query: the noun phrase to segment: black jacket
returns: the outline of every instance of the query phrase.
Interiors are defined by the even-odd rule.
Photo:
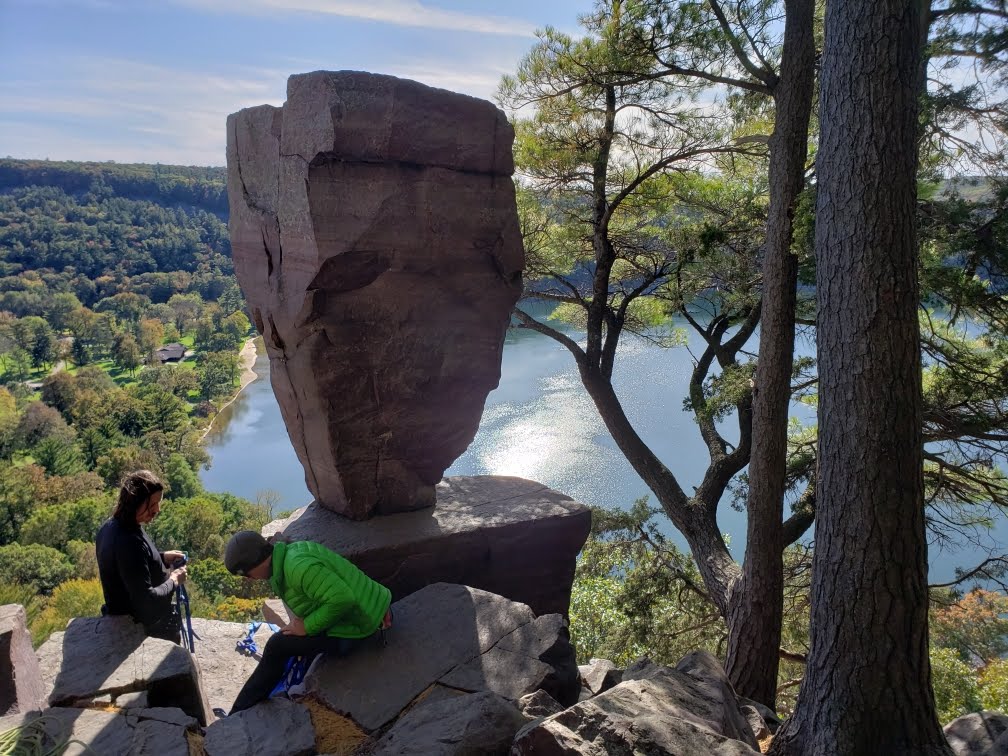
[[[143,624],[148,635],[167,637],[174,634],[177,614],[173,601],[174,584],[153,541],[139,525],[126,525],[111,517],[99,529],[96,539],[97,563],[105,601],[102,614],[117,615],[127,614]]]

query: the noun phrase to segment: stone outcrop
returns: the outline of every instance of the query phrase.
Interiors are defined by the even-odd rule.
[[[314,504],[266,527],[262,534],[290,540],[315,540],[350,559],[367,574],[391,589],[396,600],[435,582],[463,583],[529,605],[536,614],[559,613],[567,615],[577,556],[590,530],[590,509],[538,483],[518,478],[480,476],[447,478],[437,485],[438,505],[432,509],[373,518],[366,522],[354,522]]]
[[[211,710],[202,694],[197,666],[188,651],[172,642],[144,636],[142,627],[127,617],[72,618],[65,631],[53,633],[37,652],[50,706],[88,708],[101,705],[118,706],[118,696],[145,691],[147,703],[152,707],[177,707],[203,724],[212,718]]]
[[[515,739],[512,754],[540,756],[609,753],[643,753],[673,756],[681,754],[717,754],[721,756],[752,756],[758,753],[757,744],[740,709],[729,682],[716,659],[705,651],[686,656],[674,669],[650,664],[637,666],[639,677],[633,678],[628,669],[623,682],[607,691],[524,728]]]
[[[944,734],[955,756],[1008,756],[1008,715],[992,711],[984,711],[965,715],[954,720],[944,727]]]
[[[673,706],[681,706],[705,722],[711,724],[715,731],[727,737],[742,741],[756,748],[757,743],[735,693],[721,663],[707,651],[695,651],[684,656],[674,668],[657,665],[645,659],[632,665],[625,670],[622,678],[624,682],[636,680],[659,680],[663,682],[667,697],[671,697]]]
[[[27,626],[25,609],[19,605],[12,604],[0,606],[0,716],[21,713],[40,708],[45,700],[46,692],[38,662]]]
[[[395,620],[385,645],[376,636],[345,658],[318,656],[301,686],[201,728],[199,717],[182,710],[205,705],[191,690],[202,682],[214,704],[226,709],[255,664],[233,647],[246,633],[246,624],[195,619],[194,626],[200,636],[194,661],[184,649],[168,642],[143,638],[140,628],[125,618],[76,619],[39,649],[40,668],[55,707],[0,718],[0,732],[19,727],[22,745],[58,753],[72,739],[67,753],[129,753],[138,756],[222,756],[344,754],[379,756],[439,755],[648,753],[656,756],[689,754],[756,755],[755,729],[765,735],[763,717],[775,718],[771,711],[736,696],[718,660],[705,651],[688,654],[673,669],[642,659],[622,671],[602,659],[578,669],[564,618],[557,614],[536,616],[529,607],[487,592],[455,584],[433,584],[393,604]],[[1005,756],[1008,716],[986,712],[956,720],[945,731],[958,756]],[[270,630],[261,629],[255,640],[264,645]],[[601,687],[613,686],[593,696],[590,686]]]
[[[559,615],[535,616],[528,607],[489,593],[459,585],[435,584],[411,595],[393,605],[395,620],[386,648],[374,643],[345,658],[321,657],[311,666],[302,685],[291,690],[292,697],[312,699],[345,716],[363,735],[372,736],[386,731],[410,710],[456,697],[461,693],[491,692],[510,701],[517,716],[515,730],[522,724],[516,701],[540,688],[561,702],[570,703],[576,700],[580,684],[565,624]]]
[[[270,357],[272,382],[291,440],[305,470],[307,486],[320,504],[353,519],[426,507],[434,503],[434,486],[475,435],[487,393],[498,385],[504,333],[519,292],[524,261],[513,186],[512,131],[504,113],[488,102],[391,77],[361,72],[318,72],[290,77],[284,107],[259,106],[229,116],[227,150],[231,242],[235,269]]]

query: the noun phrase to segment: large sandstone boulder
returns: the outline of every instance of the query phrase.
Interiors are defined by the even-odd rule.
[[[756,742],[725,675],[716,659],[704,651],[686,656],[675,669],[642,664],[635,669],[642,677],[632,678],[632,670],[628,669],[623,682],[600,694],[523,729],[515,739],[512,754],[539,756],[610,753],[645,753],[657,756],[678,756],[682,754],[716,754],[720,756],[752,756],[758,753]]]
[[[30,634],[27,627],[25,610],[21,605],[12,604],[0,606],[0,716],[27,712],[41,707],[45,700],[46,693],[37,658],[33,649]]]
[[[411,595],[393,605],[395,622],[388,636],[388,646],[372,642],[345,658],[321,656],[309,670],[302,685],[291,690],[292,697],[320,703],[328,709],[343,715],[356,731],[347,733],[355,742],[384,733],[410,712],[469,693],[491,692],[509,701],[515,716],[506,717],[513,734],[523,722],[516,704],[523,696],[542,689],[564,704],[576,700],[580,685],[565,623],[559,615],[535,616],[529,608],[496,595],[459,585],[435,584]],[[398,732],[411,731],[429,716],[416,714]],[[455,712],[457,704],[444,704]],[[501,707],[485,702],[496,711]]]
[[[438,505],[432,509],[373,518],[365,523],[349,520],[315,504],[297,511],[286,519],[269,524],[263,531],[264,536],[278,535],[285,540],[316,540],[348,558],[370,576],[390,588],[396,600],[435,582],[463,583],[529,605],[536,614],[567,613],[574,576],[576,557],[589,534],[591,519],[589,508],[538,483],[518,478],[477,476],[447,478],[437,485]]]
[[[307,486],[320,504],[353,519],[426,507],[434,503],[434,486],[475,435],[487,393],[498,385],[503,341],[511,309],[520,293],[523,257],[513,185],[512,130],[503,112],[487,102],[397,78],[362,72],[318,72],[290,77],[284,107],[260,106],[229,115],[227,149],[230,229],[235,269],[270,357],[272,385],[294,447],[305,469]]]
[[[125,696],[130,701],[134,693],[146,692],[145,702],[152,707],[177,707],[203,724],[213,717],[201,690],[198,669],[190,653],[175,643],[145,636],[142,628],[127,616],[71,619],[65,632],[54,633],[37,651],[43,680],[47,687],[49,704],[54,707],[87,707],[102,705],[120,706],[118,697]]]

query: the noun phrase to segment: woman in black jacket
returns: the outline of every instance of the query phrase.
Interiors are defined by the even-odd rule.
[[[186,581],[186,567],[173,565],[183,562],[184,556],[180,551],[159,552],[141,525],[152,521],[159,514],[164,484],[149,470],[139,470],[124,478],[114,515],[102,525],[97,534],[96,550],[99,573],[104,595],[103,615],[129,615],[143,625],[147,635],[180,642],[181,622],[173,600],[176,586]]]

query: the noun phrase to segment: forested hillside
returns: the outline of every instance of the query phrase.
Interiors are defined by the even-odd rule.
[[[152,469],[165,481],[172,503],[149,528],[161,549],[180,548],[191,555],[195,610],[205,616],[245,616],[254,604],[233,604],[242,590],[218,561],[224,538],[236,529],[263,525],[269,509],[224,493],[204,492],[197,471],[209,461],[200,442],[203,427],[237,388],[239,352],[252,331],[231,265],[223,168],[0,160],[0,603],[25,603],[36,643],[64,625],[68,617],[95,615],[102,604],[94,560],[94,532],[111,511],[122,474],[139,467]],[[161,346],[182,345],[159,353]]]
[[[126,290],[148,298],[153,304],[164,303],[174,294],[196,292],[205,300],[214,300],[234,284],[227,227],[223,169],[192,169],[175,167],[2,160],[0,164],[0,309],[20,316],[44,314],[44,304],[50,294],[71,293],[85,306],[101,308],[101,301]]]

